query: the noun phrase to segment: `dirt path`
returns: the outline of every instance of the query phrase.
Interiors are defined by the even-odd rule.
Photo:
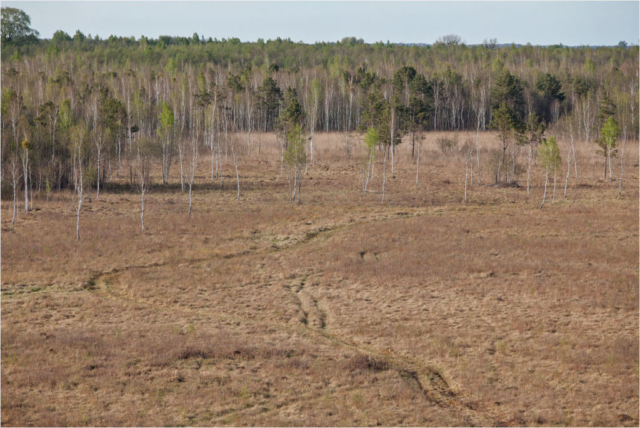
[[[426,399],[443,408],[454,410],[457,414],[465,416],[474,425],[495,425],[500,424],[494,408],[473,408],[466,402],[464,393],[455,393],[440,372],[427,362],[418,360],[409,356],[376,348],[340,334],[327,322],[326,302],[321,303],[313,293],[313,287],[308,283],[323,272],[308,271],[290,274],[282,282],[282,286],[298,308],[298,325],[292,325],[275,320],[267,321],[270,326],[290,334],[298,334],[316,341],[320,341],[367,356],[386,365],[389,370],[393,370],[407,382],[415,385]],[[212,257],[126,266],[92,274],[82,287],[89,292],[98,292],[109,298],[124,300],[152,310],[158,310],[158,302],[150,302],[145,299],[126,296],[114,286],[117,276],[129,270],[147,270],[177,264],[181,267],[194,267],[209,261]],[[419,211],[412,214],[404,213],[380,215],[351,222],[345,222],[313,229],[281,246],[273,245],[255,249],[226,254],[220,254],[214,257],[229,259],[259,254],[267,254],[292,250],[302,245],[307,245],[328,234],[335,233],[363,223],[393,220],[428,215],[430,211]],[[199,308],[190,308],[168,304],[172,311],[178,310],[189,315],[198,314],[205,318],[231,322],[256,323],[255,319],[221,313]],[[277,285],[277,280],[258,286]],[[314,397],[299,397],[306,400]]]

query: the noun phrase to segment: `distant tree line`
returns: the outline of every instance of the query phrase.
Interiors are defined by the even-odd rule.
[[[128,176],[131,185],[146,189],[138,170],[146,165],[145,155],[161,158],[163,182],[167,182],[171,165],[179,164],[182,189],[189,184],[188,161],[202,149],[211,158],[211,181],[221,177],[230,153],[235,163],[237,150],[260,153],[262,132],[276,132],[282,148],[281,170],[289,166],[292,200],[300,197],[301,168],[315,161],[314,138],[315,132],[367,132],[366,142],[384,150],[385,169],[388,158],[393,172],[395,146],[408,137],[415,155],[422,134],[428,131],[495,130],[500,134],[501,147],[494,180],[512,181],[516,173],[514,145],[529,147],[529,165],[546,128],[569,130],[573,139],[599,143],[608,166],[616,152],[601,134],[602,125],[611,118],[622,131],[624,139],[638,139],[638,46],[582,47],[498,46],[494,39],[477,46],[465,46],[456,35],[447,35],[431,46],[411,46],[380,43],[368,44],[351,36],[336,43],[303,44],[281,39],[244,43],[237,39],[207,39],[195,33],[191,38],[162,36],[157,39],[116,37],[102,39],[77,31],[73,36],[58,30],[51,40],[38,39],[27,15],[17,9],[2,8],[2,125],[1,158],[4,174],[22,171],[23,185],[12,179],[15,188],[61,189],[74,184],[79,175],[73,170],[84,161],[84,177],[98,190],[111,173]],[[241,147],[235,135],[240,131],[248,135]]]

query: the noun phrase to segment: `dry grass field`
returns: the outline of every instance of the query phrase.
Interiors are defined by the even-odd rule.
[[[36,197],[32,214],[19,213],[15,227],[11,227],[11,202],[2,201],[2,426],[108,425],[181,426],[199,425],[324,426],[349,425],[638,426],[639,343],[638,320],[638,143],[627,142],[622,194],[618,196],[618,182],[604,181],[595,143],[577,143],[578,180],[572,170],[565,199],[566,141],[560,141],[563,158],[555,199],[539,210],[545,180],[540,165],[534,165],[530,195],[526,190],[526,171],[519,176],[520,187],[495,186],[488,167],[482,166],[482,183],[469,186],[469,201],[464,203],[464,161],[457,151],[443,155],[432,132],[422,146],[420,183],[415,186],[415,165],[408,142],[399,147],[393,175],[388,168],[385,201],[381,202],[382,167],[379,158],[369,195],[362,194],[362,146],[353,135],[348,159],[344,134],[318,134],[318,165],[310,167],[302,186],[302,205],[289,203],[287,175],[280,177],[279,150],[274,135],[262,135],[261,155],[257,155],[257,134],[253,134],[253,155],[240,158],[241,198],[238,202],[230,153],[223,184],[210,182],[208,153],[202,153],[194,190],[193,213],[188,215],[188,197],[179,187],[179,167],[173,164],[171,186],[154,185],[148,198],[145,233],[140,232],[139,194],[129,192],[125,179],[113,176],[98,198],[86,202],[81,219],[81,241],[75,239],[75,213],[69,193],[54,193],[52,202]],[[485,166],[490,148],[499,146],[496,135],[481,134],[481,161]],[[459,145],[476,134],[459,133]],[[614,160],[614,177],[619,176],[619,159]]]

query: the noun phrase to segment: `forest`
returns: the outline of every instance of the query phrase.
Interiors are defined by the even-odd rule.
[[[473,46],[450,34],[424,44],[367,43],[355,37],[309,44],[282,38],[252,42],[204,37],[131,38],[56,31],[51,39],[41,37],[22,10],[2,7],[1,120],[2,371],[1,424],[11,426],[638,426],[638,132],[639,46],[543,46],[500,44],[494,38]]]
[[[431,45],[368,44],[351,36],[334,43],[303,44],[281,39],[243,43],[237,39],[211,40],[194,34],[192,38],[162,36],[158,39],[115,37],[104,39],[77,31],[73,36],[58,30],[51,39],[39,39],[32,34],[10,39],[2,38],[2,168],[14,178],[2,182],[5,197],[19,186],[40,192],[64,189],[78,180],[78,161],[85,171],[83,181],[98,189],[115,173],[126,172],[133,187],[135,176],[141,177],[145,158],[159,159],[165,185],[172,164],[179,164],[182,189],[189,180],[185,162],[198,151],[210,153],[212,179],[222,167],[221,154],[228,163],[231,134],[247,134],[242,153],[261,153],[261,133],[276,132],[282,149],[281,164],[291,147],[304,146],[304,159],[290,152],[286,159],[314,163],[314,135],[319,132],[356,132],[361,136],[372,128],[378,133],[376,149],[390,148],[392,168],[395,146],[406,140],[415,154],[416,135],[436,131],[499,131],[503,156],[494,174],[496,183],[503,174],[509,180],[507,156],[510,145],[530,146],[529,163],[546,133],[570,129],[573,137],[602,150],[606,178],[607,164],[616,153],[615,141],[609,147],[600,134],[604,123],[611,116],[622,139],[638,139],[638,46],[597,47],[537,46],[499,46],[494,39],[475,46],[461,45],[459,36],[447,35]],[[511,154],[512,174],[518,160]]]

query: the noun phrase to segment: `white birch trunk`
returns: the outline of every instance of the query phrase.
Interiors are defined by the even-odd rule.
[[[544,191],[542,204],[541,204],[539,209],[541,210],[545,202],[546,198],[547,188],[549,176],[549,170],[547,166],[546,171],[546,177]]]
[[[556,185],[557,168],[554,168],[554,184],[553,188],[552,205],[555,201]]]
[[[382,194],[382,202],[384,202],[385,196],[386,173],[387,153],[389,150],[390,149],[385,149],[384,161],[383,166],[383,175]]]

